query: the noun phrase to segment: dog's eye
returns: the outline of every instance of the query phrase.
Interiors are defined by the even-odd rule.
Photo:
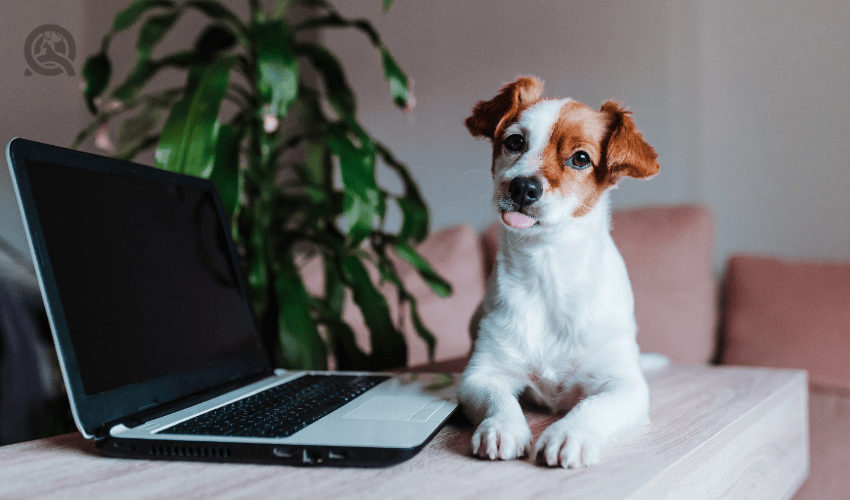
[[[515,153],[521,152],[523,148],[524,144],[524,137],[519,134],[512,134],[505,139],[504,144],[505,148],[510,152]]]
[[[585,169],[593,164],[592,163],[589,154],[584,151],[577,151],[566,161],[567,165],[574,169],[581,170]]]

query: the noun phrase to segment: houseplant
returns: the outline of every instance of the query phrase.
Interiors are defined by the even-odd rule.
[[[381,280],[395,285],[403,314],[410,314],[416,332],[427,343],[432,358],[435,340],[418,315],[417,303],[400,280],[391,253],[413,266],[437,295],[449,296],[451,288],[414,249],[428,234],[428,211],[408,169],[362,127],[356,118],[356,99],[346,82],[341,65],[326,47],[309,38],[321,29],[348,28],[361,31],[376,48],[393,103],[405,109],[412,101],[407,78],[368,21],[344,19],[326,0],[280,0],[267,10],[256,0],[249,0],[249,17],[245,20],[216,0],[137,0],[116,14],[111,31],[104,37],[99,52],[87,59],[82,70],[84,100],[95,119],[76,138],[74,148],[93,135],[97,145],[112,149],[113,156],[129,160],[154,147],[156,167],[212,179],[219,189],[248,278],[250,292],[262,334],[277,367],[323,370],[332,354],[337,368],[380,370],[405,365],[407,347],[400,331],[402,318],[392,318],[387,303],[370,278],[368,266],[376,268]],[[159,57],[152,55],[158,44],[188,10],[202,13],[209,22],[191,48]],[[138,24],[137,61],[121,83],[110,88],[112,67],[108,52],[113,37]],[[371,352],[367,354],[356,345],[352,329],[341,318],[346,289],[350,291],[370,331]],[[298,263],[306,255],[323,260],[324,294],[311,296],[301,280]],[[185,85],[153,91],[147,89],[154,76],[166,68],[186,71]],[[376,183],[375,170],[379,161],[397,174],[405,188],[402,194],[392,194]],[[385,228],[387,205],[396,202],[404,218],[399,231]],[[120,122],[114,147],[108,131]],[[385,12],[393,1],[383,0]]]

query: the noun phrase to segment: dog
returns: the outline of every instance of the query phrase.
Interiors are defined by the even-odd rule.
[[[632,291],[625,264],[610,235],[609,190],[624,176],[649,179],[659,171],[657,155],[637,130],[628,110],[609,100],[598,111],[570,99],[541,98],[544,83],[536,77],[522,77],[504,86],[492,100],[479,102],[465,123],[472,136],[492,140],[493,202],[502,219],[498,256],[483,300],[470,326],[475,345],[458,387],[458,399],[475,428],[471,444],[473,454],[484,458],[508,460],[531,454],[551,466],[577,468],[599,463],[601,446],[618,436],[648,423],[649,394],[639,358]],[[532,449],[532,436],[517,397],[522,396],[554,412],[568,412],[542,432]]]

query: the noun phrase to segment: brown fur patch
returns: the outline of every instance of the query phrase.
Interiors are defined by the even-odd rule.
[[[578,197],[580,204],[573,215],[579,217],[589,212],[596,204],[608,186],[605,182],[604,177],[599,175],[599,166],[602,162],[602,145],[606,131],[606,123],[603,114],[575,101],[570,101],[561,108],[559,117],[553,127],[552,134],[543,155],[541,170],[551,189],[559,191],[564,197],[574,194]],[[568,159],[578,151],[585,151],[591,158],[592,166],[582,170],[576,170],[567,165]]]
[[[630,112],[621,108],[619,104],[612,101],[605,103],[599,112],[573,100],[562,107],[543,156],[541,170],[551,189],[559,191],[562,196],[576,195],[580,203],[573,215],[577,218],[587,214],[595,207],[604,192],[616,183],[623,176],[646,178],[655,175],[660,168],[653,148],[646,143],[630,117]],[[587,151],[592,161],[592,166],[582,170],[576,170],[567,165],[567,160],[577,151]]]
[[[605,142],[607,174],[612,185],[622,176],[628,176],[636,178],[647,178],[657,174],[660,168],[657,159],[657,154],[651,146],[646,143],[630,117],[631,112],[622,108],[618,102],[608,101],[602,106],[601,111],[606,117],[608,124],[609,134]]]
[[[492,140],[499,137],[503,129],[515,119],[521,112],[539,101],[543,90],[543,82],[535,77],[521,77],[514,82],[504,85],[493,99],[486,101],[479,101],[473,109],[473,114],[465,120],[465,125],[474,137],[485,137]]]

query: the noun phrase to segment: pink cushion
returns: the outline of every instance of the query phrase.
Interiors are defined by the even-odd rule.
[[[642,352],[657,352],[668,355],[674,363],[707,363],[713,358],[716,344],[717,288],[712,269],[713,231],[713,217],[707,208],[687,206],[652,207],[615,211],[612,216],[612,236],[625,261],[635,297],[635,311],[638,327],[638,343]]]
[[[477,234],[467,226],[456,226],[439,231],[431,235],[418,247],[418,251],[427,259],[434,269],[453,286],[452,297],[444,298],[437,296],[411,266],[397,258],[393,259],[401,278],[408,290],[418,301],[420,316],[425,324],[437,338],[435,360],[440,361],[468,355],[472,344],[468,332],[468,324],[484,293],[484,277],[480,243]],[[416,333],[407,308],[403,316],[403,331],[408,347],[408,366],[428,363],[427,345]],[[361,314],[349,294],[344,307],[343,318],[354,330],[357,343],[366,353],[371,351],[368,331]],[[302,266],[302,275],[308,289],[317,294],[322,291],[323,273],[320,259],[312,259]],[[387,283],[379,288],[387,300],[393,320],[399,319],[399,304],[396,289]],[[369,268],[373,281],[378,283],[378,272],[373,268]]]
[[[850,474],[846,474],[850,463],[850,393],[844,393],[812,387],[809,392],[810,458],[809,476],[792,500],[814,500],[847,498],[850,487]]]
[[[840,388],[850,391],[850,263],[828,263],[794,262],[764,257],[736,255],[729,260],[724,287],[724,306],[726,317],[723,334],[724,348],[722,355],[722,363],[807,369],[811,384]]]
[[[657,352],[667,355],[675,363],[706,363],[712,359],[716,342],[716,285],[712,270],[713,220],[709,210],[695,206],[665,206],[615,211],[612,217],[612,235],[626,263],[635,297],[635,312],[638,325],[638,342],[643,352]],[[499,222],[489,227],[482,235],[482,243],[487,261],[484,266],[488,273],[492,268],[498,242]]]

